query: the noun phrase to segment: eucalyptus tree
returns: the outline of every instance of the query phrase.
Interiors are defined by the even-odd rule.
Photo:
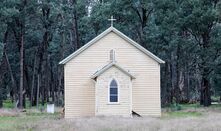
[[[220,47],[220,42],[217,42],[221,39],[218,37],[213,37],[219,35],[220,31],[216,30],[220,28],[220,18],[219,9],[220,1],[198,0],[188,0],[183,3],[182,10],[183,15],[185,20],[183,26],[195,39],[196,47],[198,49],[195,53],[197,54],[197,58],[198,68],[200,72],[201,80],[201,87],[200,91],[201,96],[200,103],[204,105],[205,106],[209,106],[211,103],[211,83],[210,81],[211,77],[210,75],[214,70],[219,62],[217,62],[217,58],[218,58],[221,52]]]

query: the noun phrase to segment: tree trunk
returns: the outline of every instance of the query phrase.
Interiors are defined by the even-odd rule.
[[[23,35],[21,36],[21,40],[20,55],[20,80],[19,95],[19,108],[22,109],[23,107],[23,94],[24,82],[23,84],[24,80],[24,55],[23,57],[24,53],[24,46]]]
[[[46,87],[44,80],[45,82],[45,75],[46,75],[43,68],[46,68],[44,62],[44,61],[48,59],[46,59],[48,54],[47,55],[47,51],[49,44],[49,43],[52,39],[52,34],[51,36],[50,28],[52,24],[49,19],[50,19],[50,11],[51,11],[49,6],[44,6],[41,8],[42,14],[42,16],[44,20],[45,20],[43,24],[44,24],[44,29],[45,31],[43,35],[43,41],[39,44],[37,52],[38,59],[37,78],[38,76],[37,89],[36,100],[37,108],[39,105],[39,99],[40,95],[39,92],[43,98],[42,97],[42,104],[44,104],[44,100],[43,99],[45,99],[44,91],[45,85]],[[40,90],[41,87],[41,92]]]
[[[44,106],[45,98],[45,84],[42,84],[41,89],[41,102],[42,108]]]
[[[150,16],[153,11],[153,8],[148,9],[141,4],[142,5],[138,5],[138,7],[136,7],[132,6],[133,9],[136,13],[139,19],[140,27],[138,27],[138,40],[139,38],[138,42],[144,47],[147,48],[147,46],[144,39],[144,29],[147,25],[147,22]]]
[[[3,106],[3,100],[2,96],[3,92],[2,93],[2,88],[0,86],[0,108],[4,107]]]
[[[175,91],[176,97],[176,103],[180,103],[182,97],[181,93],[182,83],[182,77],[181,79],[182,75],[181,68],[180,67],[180,63],[178,62],[180,62],[179,58],[180,60],[180,44],[177,44],[176,53],[176,60],[175,58],[176,64],[176,87]]]
[[[17,85],[15,79],[15,78],[12,71],[11,66],[8,59],[7,53],[5,51],[5,55],[8,67],[8,70],[10,74],[10,77],[12,82],[12,86],[13,90],[12,88],[13,94],[13,101],[16,101],[17,97],[16,95],[17,89]],[[16,105],[15,108],[17,108]]]
[[[51,93],[52,97],[51,95],[53,103],[55,102],[55,82],[53,74],[53,71],[52,66],[50,72],[51,70],[51,82],[52,82],[51,86],[52,90],[51,88]]]
[[[8,35],[8,28],[4,34],[3,43],[3,52],[1,61],[0,66],[0,108],[3,107],[3,94],[2,83],[4,76],[7,71],[7,59],[6,50],[6,46]]]
[[[177,84],[178,79],[177,81],[178,76],[177,71],[177,64],[176,51],[175,51],[171,53],[171,75],[172,89],[172,94],[173,92],[172,97],[176,98],[175,99],[175,102],[178,103],[179,103],[179,97],[180,97],[178,93],[178,84],[177,86],[178,82]]]
[[[33,65],[33,69],[32,80],[31,93],[30,98],[30,102],[31,104],[29,105],[33,106],[34,104],[33,99],[34,95],[33,97],[34,94],[35,82],[36,66],[38,64],[36,63],[37,59],[37,53],[35,53],[35,56]]]
[[[189,71],[188,64],[189,63],[185,62],[185,69],[184,76],[184,80],[185,94],[185,101],[188,102],[189,102],[189,98],[190,100],[189,95],[189,88],[190,80],[189,75],[190,77]]]
[[[167,98],[166,96],[167,100],[167,103],[165,104],[171,104],[173,101],[173,90],[172,86],[171,73],[171,67],[170,63],[166,62],[165,65],[166,70],[165,68],[166,82],[166,94]]]
[[[202,93],[201,91],[202,95],[201,93],[202,97],[201,95],[202,102],[204,106],[210,106],[211,104],[211,96],[209,82],[204,76],[202,79]]]
[[[47,58],[47,62],[46,64],[47,68],[46,71],[46,85],[45,83],[46,87],[45,97],[46,99],[45,98],[46,102],[49,102],[49,98],[50,86],[50,65],[49,67],[50,63],[49,65],[50,61],[50,54]]]
[[[60,103],[60,102],[62,98],[61,91],[63,88],[63,79],[64,75],[63,72],[64,74],[63,66],[58,66],[58,98],[59,102],[58,104],[60,107],[62,103]],[[66,40],[65,37],[64,31],[62,30],[60,34],[61,36],[62,41],[60,45],[59,56],[60,54],[60,56],[61,61],[64,57],[64,48]],[[62,15],[62,22],[64,25],[64,20]]]
[[[0,67],[0,83],[1,83],[3,76],[7,71],[8,69],[8,73],[9,72],[12,84],[12,102],[14,102],[16,100],[17,86],[14,75],[13,74],[10,63],[8,59],[8,57],[6,49],[8,33],[8,29],[5,33],[3,41],[4,44],[3,51],[2,61]]]
[[[39,108],[39,97],[40,83],[40,74],[38,74],[37,79],[38,80],[37,84],[37,88],[36,101],[37,108]]]
[[[202,38],[203,44],[201,46],[201,51],[203,51],[201,55],[200,55],[202,62],[200,66],[201,68],[202,79],[201,82],[201,99],[200,103],[204,105],[205,106],[210,106],[211,104],[211,100],[210,85],[208,75],[209,77],[209,72],[210,68],[208,64],[208,59],[205,58],[207,58],[206,54],[209,49],[208,50],[209,46],[209,43],[210,37],[209,33],[211,32],[206,32],[202,34]]]
[[[78,28],[77,19],[77,5],[76,7],[77,3],[77,0],[72,0],[71,4],[72,4],[73,9],[73,13],[72,26],[72,45],[75,52],[79,47],[80,49],[79,38]]]

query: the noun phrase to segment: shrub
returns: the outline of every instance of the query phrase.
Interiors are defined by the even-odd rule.
[[[177,103],[174,103],[170,105],[171,110],[173,111],[177,111],[182,110],[182,109],[181,105]]]

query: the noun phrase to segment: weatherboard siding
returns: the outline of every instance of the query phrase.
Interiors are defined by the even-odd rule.
[[[116,34],[111,32],[105,36],[92,45],[87,49],[71,60],[65,64],[65,117],[68,118],[78,117],[85,116],[95,116],[95,83],[90,77],[98,70],[104,66],[109,62],[109,53],[111,49],[115,49],[116,54],[116,58],[117,64],[126,69],[131,71],[129,72],[137,78],[133,80],[132,87],[132,109],[141,115],[150,115],[159,116],[161,115],[160,98],[160,67],[159,63],[154,60],[123,39]]]

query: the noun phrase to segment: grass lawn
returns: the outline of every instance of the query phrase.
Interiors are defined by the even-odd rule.
[[[197,111],[190,112],[176,111],[172,112],[169,112],[165,113],[165,116],[161,118],[167,118],[167,117],[171,118],[182,117],[199,117],[203,115],[201,112],[195,112]]]
[[[0,130],[31,130],[37,126],[37,123],[42,120],[47,118],[49,117],[35,116],[19,116],[17,117],[1,117],[0,120]],[[52,119],[54,118],[49,118]]]
[[[36,110],[32,109],[27,109],[27,112],[17,112],[12,109],[0,109],[0,131],[9,130],[7,131],[12,131],[16,130],[21,131],[25,130],[30,131],[36,130],[55,131],[65,130],[96,131],[120,131],[124,130],[131,131],[156,131],[160,130],[171,131],[178,131],[176,130],[187,131],[186,130],[190,131],[194,130],[199,131],[215,130],[216,131],[221,130],[221,105],[214,105],[210,107],[206,108],[200,106],[190,105],[181,105],[182,109],[178,111],[163,111],[162,117],[158,118],[150,117],[133,118],[111,117],[91,117],[75,119],[71,119],[66,120],[58,113],[52,114],[42,113]]]

